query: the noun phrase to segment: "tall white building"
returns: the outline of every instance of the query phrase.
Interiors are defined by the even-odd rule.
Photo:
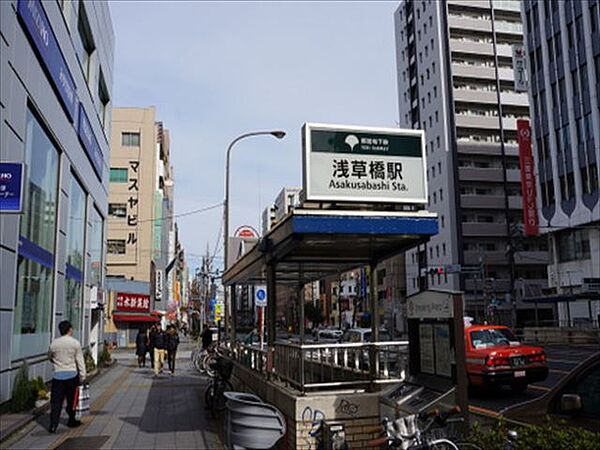
[[[600,280],[600,213],[598,165],[600,161],[600,3],[596,0],[573,1],[528,1],[523,3],[522,14],[525,30],[530,79],[529,92],[532,109],[533,152],[536,165],[538,204],[541,231],[547,234],[551,248],[552,261],[548,268],[548,284],[555,294],[568,294],[573,301],[567,311],[567,302],[558,302],[561,323],[591,321],[597,326],[600,313],[600,301],[589,302],[598,296]],[[595,296],[585,294],[595,290]]]
[[[513,44],[521,44],[523,39],[519,1],[479,0],[415,1],[402,0],[395,14],[396,48],[400,127],[426,130],[427,174],[429,189],[429,210],[439,213],[440,232],[427,244],[406,254],[407,291],[409,295],[425,288],[464,289],[467,313],[480,318],[490,312],[505,319],[511,316],[511,299],[517,299],[520,323],[534,319],[534,310],[521,302],[521,298],[546,286],[547,243],[545,239],[524,239],[522,233],[522,203],[515,119],[529,116],[527,93],[515,92],[512,64]],[[552,318],[552,309],[547,307],[539,314],[543,318]],[[461,266],[461,273],[448,273],[451,265]],[[509,255],[514,248],[514,266],[510,264]],[[501,145],[500,124],[503,128],[504,146]],[[497,94],[497,85],[500,89],[500,103]]]

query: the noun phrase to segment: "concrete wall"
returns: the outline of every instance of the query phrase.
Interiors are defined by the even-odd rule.
[[[313,429],[313,422],[323,419],[327,421],[342,422],[345,427],[346,438],[350,449],[361,449],[366,447],[366,442],[377,437],[377,430],[380,424],[378,393],[342,393],[328,392],[308,393],[302,395],[277,383],[266,381],[264,376],[234,362],[233,381],[234,387],[240,391],[252,392],[279,409],[286,418],[287,430],[286,435],[279,443],[278,448],[294,450],[308,450],[316,448],[316,439],[309,434]]]

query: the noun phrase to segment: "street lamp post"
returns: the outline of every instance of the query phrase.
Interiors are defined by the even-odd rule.
[[[229,145],[226,152],[225,179],[225,197],[223,205],[224,241],[224,272],[226,272],[228,268],[228,248],[229,226],[229,178],[230,156],[232,150],[235,144],[243,139],[255,136],[268,135],[274,136],[278,139],[282,139],[286,135],[285,131],[279,130],[273,130],[269,131],[259,131],[244,133],[233,140]],[[224,285],[225,315],[225,330],[227,333],[229,310],[230,306],[228,303],[228,289]]]

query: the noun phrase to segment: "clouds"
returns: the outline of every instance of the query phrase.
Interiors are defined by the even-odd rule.
[[[171,131],[171,156],[175,171],[176,213],[222,201],[225,148],[231,140],[245,131],[282,128],[289,133],[283,141],[268,137],[253,138],[237,144],[232,156],[231,229],[243,223],[258,226],[262,210],[284,185],[299,185],[301,181],[301,151],[300,128],[305,121],[392,126],[397,119],[393,27],[395,3],[317,2],[214,2],[114,2],[110,4],[116,37],[115,78],[113,97],[115,106],[156,106],[157,116]],[[181,238],[188,253],[203,253],[208,241],[214,246],[221,219],[219,211],[178,219]]]

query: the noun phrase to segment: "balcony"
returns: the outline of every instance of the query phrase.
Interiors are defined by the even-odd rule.
[[[481,65],[472,65],[456,62],[452,62],[452,75],[460,77],[478,79],[495,80],[495,69],[492,67]],[[514,81],[514,74],[512,68],[499,68],[499,76],[502,81]]]
[[[463,236],[474,237],[504,236],[506,236],[506,225],[503,223],[462,223],[462,232]]]
[[[461,207],[464,208],[487,209],[503,209],[505,206],[504,196],[500,195],[461,195]],[[509,196],[509,209],[522,209],[522,196]]]
[[[495,182],[503,182],[503,177],[502,168],[487,168],[465,167],[459,167],[459,181],[472,181]],[[509,169],[506,171],[507,175],[507,181],[513,183],[520,182],[520,173],[518,169]]]
[[[470,32],[487,32],[491,33],[491,21],[487,20],[468,17],[449,15],[448,19],[449,29],[456,29],[467,30]],[[472,2],[468,2],[469,4]]]
[[[504,251],[487,251],[483,252],[475,250],[471,251],[464,251],[464,261],[465,265],[479,265],[479,258],[482,257],[486,264],[499,265],[503,265],[507,264],[508,260],[506,255]]]
[[[481,279],[476,279],[470,278],[465,280],[465,290],[474,291],[481,291],[484,286],[487,291],[492,292],[508,292],[510,288],[510,279],[495,279],[487,278],[483,284]],[[528,280],[519,279],[515,280],[515,290],[519,299],[524,288],[526,297],[538,291],[547,287],[547,279],[534,279]]]
[[[498,117],[492,116],[483,116],[471,114],[456,114],[455,118],[457,127],[472,128],[495,130],[499,128],[499,122]],[[516,131],[516,119],[510,118],[503,118],[503,125],[505,130]]]
[[[491,155],[500,156],[501,152],[500,143],[482,143],[471,141],[461,141],[459,140],[457,144],[458,149],[458,153],[462,154],[485,155]],[[505,152],[507,156],[518,156],[518,146],[514,144],[505,144]]]

